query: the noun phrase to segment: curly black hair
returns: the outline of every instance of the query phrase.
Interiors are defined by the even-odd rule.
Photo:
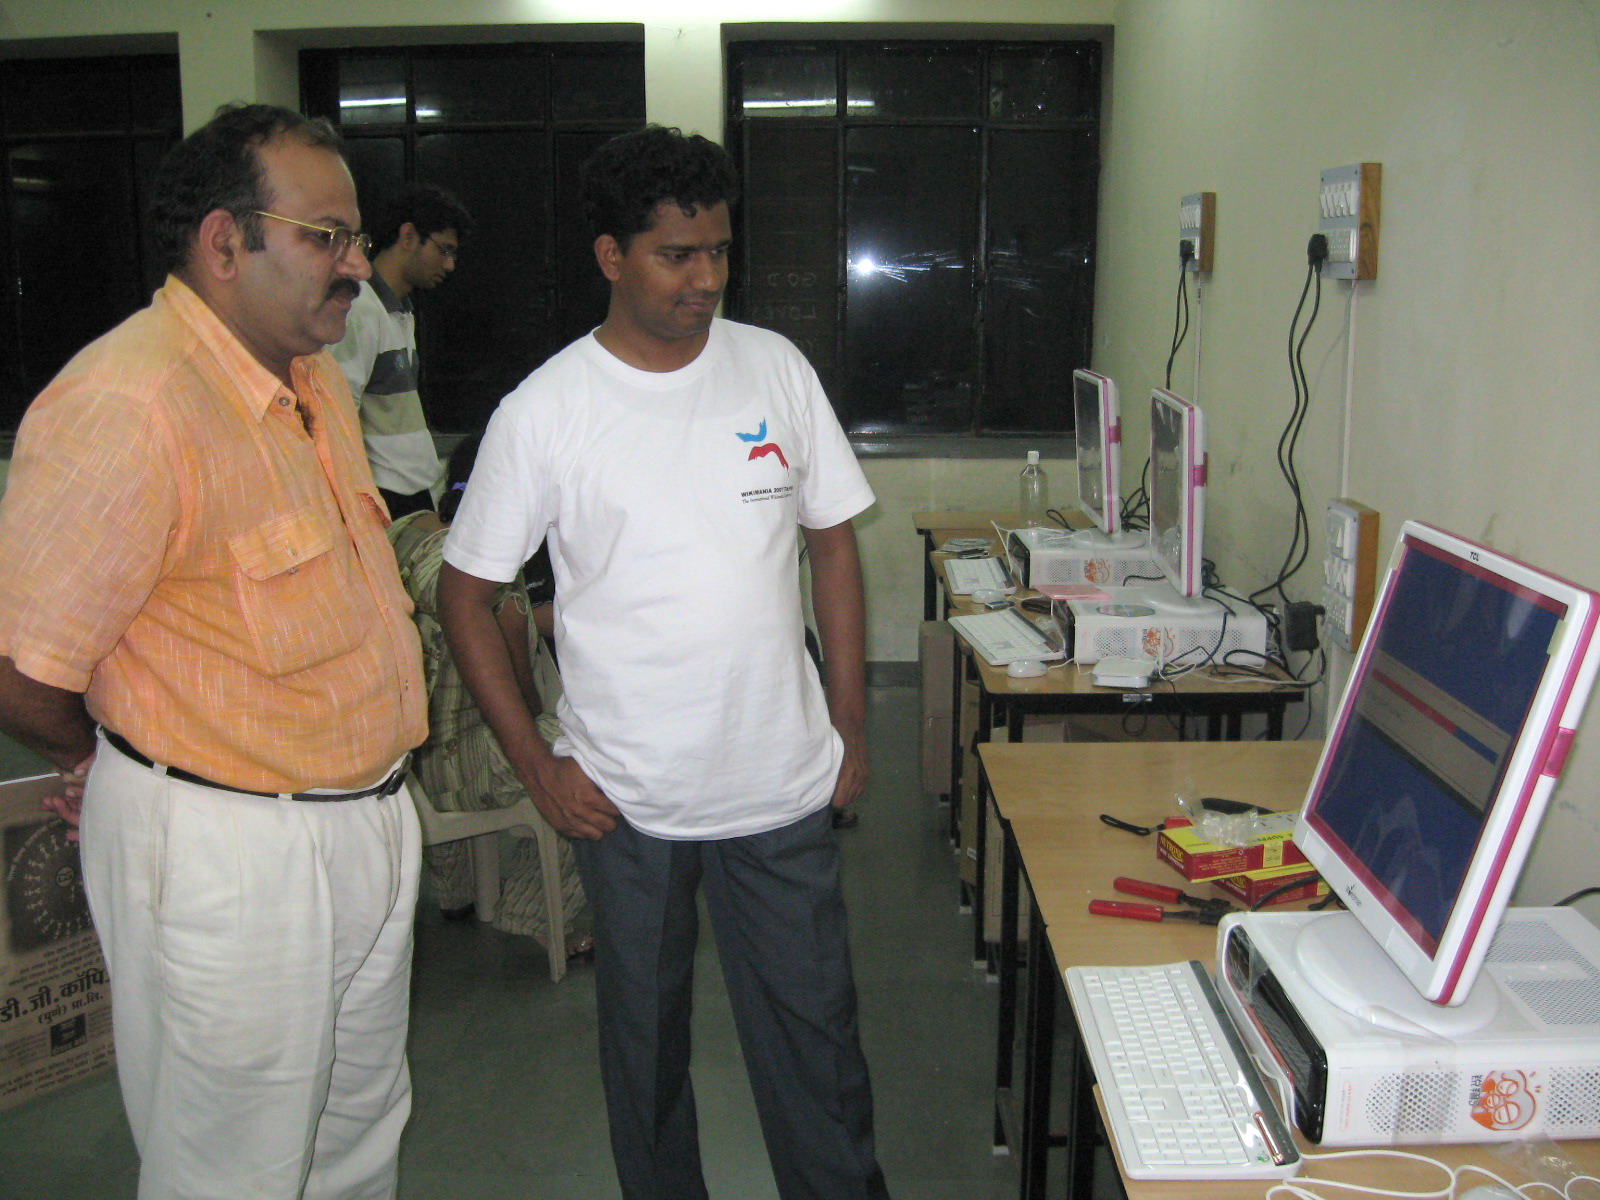
[[[160,164],[153,185],[149,221],[154,259],[164,273],[180,271],[188,264],[196,235],[203,220],[212,210],[223,209],[234,217],[243,232],[245,249],[256,253],[265,247],[261,219],[253,213],[272,208],[273,198],[258,153],[261,146],[292,133],[310,145],[342,153],[343,142],[326,120],[308,118],[290,109],[262,104],[231,103],[220,106],[211,120],[172,148]]]
[[[429,183],[410,183],[395,195],[384,208],[381,219],[368,231],[372,234],[374,254],[383,251],[398,241],[402,224],[411,223],[423,240],[437,233],[454,230],[460,241],[465,241],[470,231],[472,222],[467,210],[455,196],[443,188]]]
[[[601,145],[581,167],[581,184],[585,214],[593,237],[611,234],[625,251],[633,236],[653,227],[655,210],[663,201],[673,201],[691,218],[699,208],[737,201],[739,186],[733,160],[723,148],[700,135],[685,135],[678,129],[651,124],[640,130],[620,135]]]

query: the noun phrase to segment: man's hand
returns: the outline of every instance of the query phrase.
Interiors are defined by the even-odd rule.
[[[844,752],[831,803],[834,809],[843,810],[855,801],[864,791],[869,772],[868,757],[864,733],[857,731],[850,733],[840,730],[844,745]]]
[[[66,822],[70,828],[66,836],[68,841],[75,843],[79,840],[78,828],[87,775],[96,755],[92,752],[69,771],[59,771],[63,785],[62,794],[46,797],[42,802],[42,806]]]
[[[575,758],[567,757],[553,758],[548,768],[534,770],[539,787],[528,789],[534,804],[560,835],[570,838],[596,840],[615,829],[620,812],[587,775]]]

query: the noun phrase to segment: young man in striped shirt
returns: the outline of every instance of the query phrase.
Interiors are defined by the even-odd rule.
[[[443,475],[419,396],[413,291],[436,288],[454,272],[462,242],[470,230],[470,217],[456,197],[433,184],[409,184],[392,200],[374,233],[373,275],[363,284],[350,312],[345,339],[331,348],[348,381],[360,414],[362,433],[373,476],[393,518],[435,507],[432,491]]]

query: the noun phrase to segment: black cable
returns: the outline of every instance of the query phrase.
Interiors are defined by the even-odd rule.
[[[1250,912],[1258,911],[1277,897],[1295,888],[1304,886],[1308,881],[1306,877],[1302,876],[1285,882],[1274,888],[1251,905]]]
[[[1300,433],[1309,409],[1309,381],[1304,367],[1303,350],[1320,311],[1321,279],[1319,266],[1327,257],[1326,238],[1319,234],[1312,236],[1307,248],[1307,273],[1289,330],[1287,349],[1293,395],[1291,412],[1278,441],[1277,462],[1295,503],[1290,544],[1275,578],[1249,596],[1251,603],[1275,591],[1284,605],[1290,603],[1283,585],[1302,568],[1309,554],[1310,544],[1309,523],[1294,458]],[[1312,296],[1313,281],[1315,286],[1312,310],[1303,330],[1298,328],[1308,296]]]
[[[1553,906],[1558,907],[1568,906],[1577,900],[1589,895],[1600,893],[1600,886],[1590,886],[1579,890],[1556,902]]]
[[[1180,242],[1180,271],[1175,306],[1174,331],[1165,372],[1165,387],[1170,390],[1172,386],[1172,373],[1176,356],[1187,335],[1190,321],[1187,291],[1187,263],[1192,256],[1192,246],[1188,241]]]

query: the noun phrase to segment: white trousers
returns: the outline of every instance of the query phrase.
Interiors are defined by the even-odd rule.
[[[128,759],[102,740],[86,789],[82,821],[82,858],[90,908],[108,961],[120,1085],[141,1164],[138,1200],[391,1200],[396,1190],[398,1141],[412,1104],[405,1048],[420,836],[412,801],[404,788],[393,797],[319,803],[257,798],[175,781]]]

